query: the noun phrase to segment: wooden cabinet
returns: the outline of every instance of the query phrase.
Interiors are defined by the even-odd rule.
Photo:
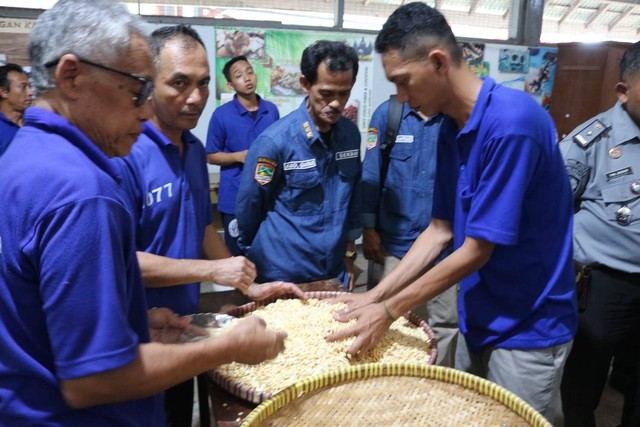
[[[596,44],[576,43],[559,44],[558,57],[552,95],[550,112],[555,122],[560,140],[582,123],[600,112],[607,110],[613,106],[617,100],[615,86],[619,79],[619,62],[629,43],[605,42]]]

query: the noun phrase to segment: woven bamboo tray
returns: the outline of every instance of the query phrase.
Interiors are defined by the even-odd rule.
[[[211,370],[208,373],[210,379],[223,389],[235,396],[253,403],[259,404],[271,398],[274,394],[248,386],[231,378],[216,370]],[[429,365],[435,364],[437,356],[437,342],[434,334],[432,330],[425,321],[410,313],[406,313],[405,318],[415,325],[423,329],[425,333],[425,349],[429,354]],[[277,299],[267,299],[269,300],[252,302],[235,308],[227,312],[230,316],[241,317],[248,313],[255,311],[258,308],[273,302]],[[343,292],[329,291],[304,292],[308,298],[324,299],[334,297],[344,293]]]
[[[303,427],[308,426],[397,426],[401,427],[420,426],[519,426],[552,427],[550,423],[523,400],[496,384],[473,375],[449,368],[429,365],[394,364],[364,364],[309,378],[286,388],[254,409],[243,422],[242,427],[289,426]]]

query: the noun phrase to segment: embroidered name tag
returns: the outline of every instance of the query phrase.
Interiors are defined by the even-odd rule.
[[[355,150],[351,150],[339,152],[336,153],[336,160],[344,160],[348,159],[357,158],[359,157],[359,150],[357,149],[353,149]]]
[[[632,171],[631,167],[627,167],[622,169],[621,169],[607,173],[606,176],[608,181],[624,176],[631,175]]]
[[[295,161],[291,162],[287,162],[283,164],[283,168],[285,171],[292,170],[301,170],[315,168],[316,166],[316,159],[306,159],[308,160]]]
[[[412,135],[397,135],[395,142],[398,143],[413,143],[414,139],[414,136]]]

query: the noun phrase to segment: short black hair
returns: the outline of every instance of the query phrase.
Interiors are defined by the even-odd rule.
[[[463,58],[461,50],[451,29],[445,18],[437,9],[433,8],[422,2],[412,2],[404,5],[395,10],[389,17],[376,38],[375,45],[376,51],[381,54],[396,49],[402,58],[409,59],[428,54],[434,46],[441,45],[448,50],[453,60],[454,64],[459,65]]]
[[[321,63],[325,63],[330,72],[353,70],[353,81],[355,82],[358,70],[358,56],[355,50],[344,42],[323,40],[319,40],[304,49],[301,60],[301,72],[305,77],[309,84],[312,85],[317,81],[318,69]]]
[[[622,82],[633,76],[640,77],[640,40],[627,48],[621,59],[620,66],[620,81]]]
[[[24,70],[20,65],[13,63],[8,63],[0,67],[0,87],[4,88],[8,93],[10,90],[10,82],[8,76],[10,72],[17,72],[21,73],[26,74]]]
[[[250,64],[247,58],[243,55],[238,55],[229,60],[224,66],[223,69],[223,73],[227,81],[227,82],[231,82],[231,77],[230,70],[233,65],[237,62],[241,61],[245,61]]]
[[[192,47],[194,42],[200,44],[206,51],[206,48],[199,34],[189,25],[180,24],[178,25],[161,27],[153,31],[150,38],[150,46],[153,57],[154,63],[157,63],[161,51],[167,42],[176,38],[181,38],[185,43],[185,47]]]

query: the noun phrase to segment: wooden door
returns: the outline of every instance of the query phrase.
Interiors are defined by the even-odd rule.
[[[558,60],[554,82],[550,112],[555,122],[560,140],[582,123],[599,113],[612,107],[616,101],[615,85],[619,80],[619,63],[623,53],[630,44],[613,42],[592,44],[578,43],[559,44]]]

